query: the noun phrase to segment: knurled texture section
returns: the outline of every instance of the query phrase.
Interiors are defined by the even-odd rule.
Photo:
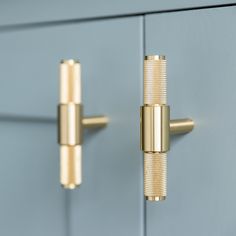
[[[167,104],[167,91],[166,70],[166,60],[164,59],[145,59],[144,62],[144,104],[159,104],[159,105],[163,104]]]
[[[167,154],[165,153],[144,153],[144,192],[145,196],[150,197],[165,197],[167,193],[167,186],[166,188],[167,182]]]

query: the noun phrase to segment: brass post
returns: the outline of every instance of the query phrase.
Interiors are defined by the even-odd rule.
[[[185,118],[187,119],[178,119],[170,120],[170,133],[171,135],[180,134],[184,134],[192,131],[194,127],[194,121],[191,119]]]
[[[109,118],[105,116],[93,116],[89,117],[84,117],[82,120],[82,124],[84,128],[97,128],[106,126],[109,122]]]

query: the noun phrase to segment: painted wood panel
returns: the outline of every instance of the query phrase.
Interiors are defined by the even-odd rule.
[[[0,152],[0,171],[1,175],[0,182],[1,189],[0,200],[0,235],[23,235],[28,236],[32,235],[37,236],[43,235],[48,236],[54,235],[63,236],[67,235],[67,224],[66,194],[58,184],[59,166],[59,162],[57,146],[55,142],[56,134],[56,123],[40,123],[32,121],[7,121],[0,118],[0,141],[1,145]]]
[[[83,160],[83,185],[77,190],[70,193],[70,227],[72,236],[83,235],[97,235],[118,236],[143,235],[144,221],[144,204],[142,191],[142,158],[139,149],[139,116],[138,109],[141,99],[140,88],[142,80],[143,36],[142,17],[130,18],[92,23],[78,29],[79,35],[78,51],[83,65],[83,97],[86,114],[106,114],[111,118],[111,123],[106,129],[99,131],[88,131],[85,136]]]
[[[171,105],[172,117],[182,117],[189,116],[194,118],[196,122],[196,128],[193,133],[183,136],[173,138],[168,160],[168,197],[166,201],[157,203],[147,203],[147,236],[160,235],[179,235],[184,236],[190,235],[194,236],[201,235],[232,235],[236,234],[235,220],[236,216],[235,189],[236,176],[235,169],[236,162],[235,155],[236,129],[235,123],[236,113],[234,106],[236,99],[235,86],[236,64],[235,44],[236,38],[236,30],[232,23],[236,21],[236,7],[225,9],[214,9],[163,14],[155,14],[146,16],[146,54],[166,54],[168,61],[168,86],[169,104]]]
[[[139,149],[139,110],[142,75],[143,43],[143,20],[141,16],[114,20],[28,29],[10,32],[0,33],[1,44],[0,49],[1,78],[0,95],[0,117],[9,120],[9,114],[17,124],[11,127],[11,137],[17,132],[16,137],[7,139],[0,133],[0,138],[5,139],[5,144],[2,148],[2,169],[9,167],[15,157],[18,161],[12,174],[14,186],[6,186],[8,175],[3,175],[2,180],[7,191],[4,200],[10,211],[6,223],[17,227],[5,232],[13,232],[27,222],[27,217],[31,217],[29,229],[22,229],[22,235],[33,235],[34,229],[40,233],[45,232],[51,235],[114,235],[143,235],[144,229],[144,211],[142,171],[142,158]],[[105,130],[85,131],[83,151],[83,185],[75,191],[63,191],[59,184],[59,158],[56,134],[56,108],[58,101],[59,63],[62,58],[78,58],[82,65],[82,77],[84,110],[87,115],[105,114],[110,117],[111,123]],[[13,192],[23,198],[15,203],[18,207],[11,206]],[[29,194],[30,186],[35,178],[42,188],[33,187],[33,192]],[[19,149],[8,150],[12,144],[17,143],[20,138]],[[39,122],[39,126],[30,126],[30,119]],[[27,202],[31,208],[27,215],[24,210]],[[20,214],[25,214],[20,223],[16,222]],[[54,195],[55,201],[52,206],[47,207]],[[26,120],[26,124],[17,126],[20,120]],[[18,209],[19,213],[13,218],[14,209]],[[53,129],[43,123],[52,122]],[[65,198],[65,202],[60,202],[55,199]],[[23,179],[28,179],[26,183],[21,187]],[[29,151],[27,155],[27,142],[29,142]],[[40,212],[34,211],[34,204],[38,204],[35,208]],[[47,203],[44,197],[50,197]],[[5,134],[9,133],[6,125]],[[39,226],[46,227],[40,231]],[[63,218],[64,226],[60,225]],[[46,228],[52,222],[51,228]],[[41,222],[48,222],[46,226]],[[59,229],[55,228],[58,223]]]

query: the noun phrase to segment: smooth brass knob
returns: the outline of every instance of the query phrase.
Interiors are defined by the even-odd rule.
[[[144,95],[143,93],[144,100],[144,104],[141,108],[140,123],[141,140],[140,138],[141,148],[144,152],[144,193],[146,200],[153,201],[165,200],[167,195],[167,151],[169,150],[170,142],[170,134],[177,134],[190,132],[194,126],[194,122],[190,119],[186,119],[170,120],[170,109],[167,103],[167,88],[166,65],[166,60],[165,56],[151,55],[153,56],[146,56],[144,62]]]
[[[60,65],[60,103],[58,107],[58,142],[60,145],[60,181],[63,187],[69,189],[73,189],[78,186],[82,183],[82,154],[83,132],[83,128],[92,128],[103,127],[107,125],[109,121],[108,117],[104,116],[91,117],[83,118],[83,107],[81,101],[81,66],[79,61],[71,60],[63,60]]]

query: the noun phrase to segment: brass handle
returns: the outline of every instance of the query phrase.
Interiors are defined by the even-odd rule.
[[[190,119],[170,120],[170,110],[167,104],[167,90],[166,67],[166,60],[165,56],[152,55],[154,56],[146,56],[144,62],[144,104],[141,108],[141,120],[140,124],[141,134],[141,148],[144,152],[144,194],[147,200],[154,201],[165,200],[167,193],[167,151],[169,150],[170,142],[170,134],[177,134],[190,132],[194,126],[194,122]]]
[[[64,188],[73,189],[78,186],[82,183],[82,154],[83,132],[83,128],[90,128],[103,127],[107,125],[109,121],[108,117],[104,116],[92,117],[83,118],[83,107],[81,101],[81,66],[79,62],[74,60],[63,60],[60,65],[60,103],[58,107],[58,142],[60,145],[60,182]]]

